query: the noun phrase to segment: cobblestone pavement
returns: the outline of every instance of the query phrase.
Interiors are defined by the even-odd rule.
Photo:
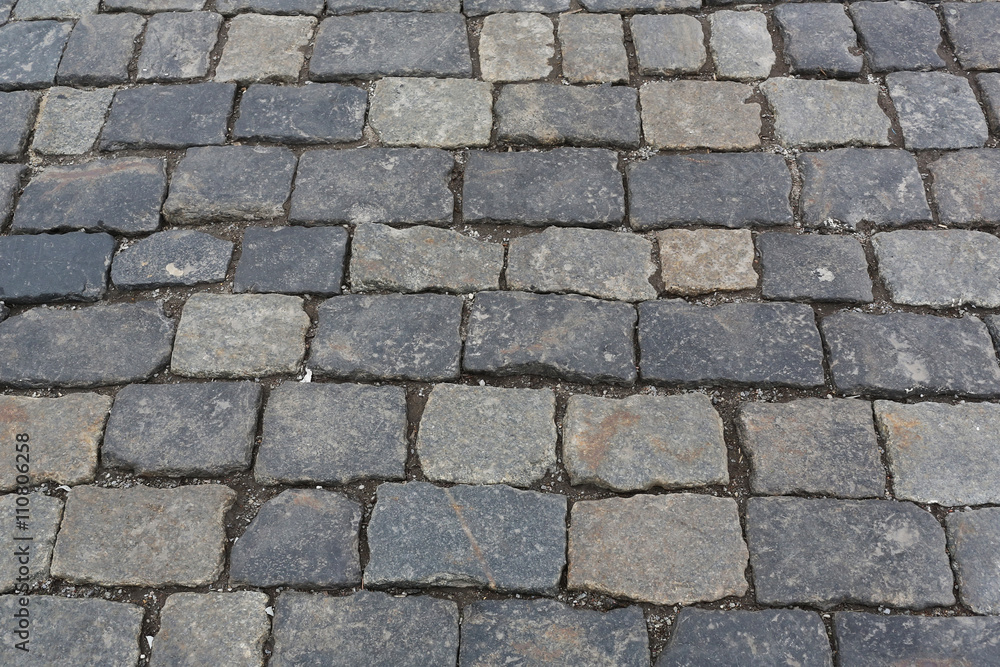
[[[0,661],[3,665],[770,666],[1000,665],[1000,219],[1000,2],[736,3],[694,0],[176,0],[0,0]]]

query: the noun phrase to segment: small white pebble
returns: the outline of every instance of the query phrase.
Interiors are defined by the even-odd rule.
[[[273,616],[274,614],[273,608],[269,606],[265,608],[265,613],[269,616]]]

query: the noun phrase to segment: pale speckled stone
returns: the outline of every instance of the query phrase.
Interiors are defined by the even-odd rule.
[[[678,150],[699,148],[720,149],[752,149],[760,144],[759,134],[761,130],[760,104],[746,101],[755,92],[749,85],[733,82],[697,81],[659,81],[645,84],[641,90],[642,121],[645,137],[653,148]]]
[[[160,628],[154,639],[155,647],[152,652],[151,667],[193,667],[198,664],[227,665],[239,665],[243,667],[261,667],[263,663],[263,648],[270,629],[270,621],[265,610],[268,605],[268,595],[254,591],[239,591],[226,593],[174,593],[169,596],[160,613]]]
[[[758,276],[753,267],[754,251],[752,236],[750,230],[665,230],[657,233],[662,277],[665,293],[689,295],[719,291],[730,291],[752,289],[757,285]]]
[[[168,12],[155,14],[148,20],[142,48],[137,64],[137,78],[140,82],[188,80],[206,76],[211,63],[210,54],[216,44],[219,31],[223,21],[222,16],[213,12],[195,11],[191,12]]]
[[[697,72],[703,65],[707,58],[704,43],[704,32],[701,23],[695,17],[683,15],[650,15],[641,14],[631,17],[630,22],[632,35],[635,45],[640,75],[662,75]]]
[[[57,19],[78,19],[91,14],[96,14],[99,8],[100,0],[17,0],[12,18],[18,20]]]
[[[948,514],[945,518],[949,549],[953,554],[961,601],[978,614],[1000,615],[1000,508],[993,507]]]
[[[540,13],[500,13],[487,16],[483,23],[479,46],[479,55],[482,78],[487,81],[515,81],[544,79],[552,72],[551,62],[556,54],[552,20]]]
[[[86,91],[63,87],[55,87],[48,90],[41,104],[33,141],[32,148],[40,153],[54,155],[65,155],[85,153],[93,147],[98,137],[114,94],[113,89],[100,89],[92,91]]]
[[[469,146],[484,146],[489,143],[492,124],[492,98],[491,85],[487,82],[453,79],[387,78],[377,81],[369,110],[369,124],[386,146],[402,146],[411,145],[450,148]]]
[[[972,148],[982,146],[989,138],[986,119],[968,80],[960,76],[943,72],[894,72],[886,77],[889,94],[897,112],[906,148],[911,150]]]
[[[944,154],[941,158],[929,164],[928,168],[933,178],[932,191],[938,206],[941,222],[947,224],[990,223],[1000,222],[1000,190],[994,186],[1000,179],[1000,149],[973,149]]]
[[[848,612],[838,612],[834,619],[834,630],[837,640],[839,664],[855,667],[883,667],[887,665],[1000,665],[1000,618],[968,617],[936,617]]]
[[[766,96],[775,114],[775,134],[782,146],[807,148],[846,145],[889,146],[890,121],[878,103],[879,89],[877,85],[841,81],[774,78],[761,84],[760,89]]]
[[[620,16],[613,14],[595,14],[579,13],[560,16],[558,29],[564,78],[574,83],[618,83],[627,82],[629,77],[627,54],[624,45],[623,23]]]
[[[722,10],[709,15],[710,35],[710,46],[717,73],[721,78],[743,80],[762,79],[768,76],[776,61],[771,35],[768,31],[766,15],[761,12]]]
[[[7,546],[8,556],[0,561],[0,592],[26,593],[29,587],[48,579],[51,556],[63,510],[63,501],[58,498],[35,492],[26,495],[10,494],[0,497],[0,537]],[[27,564],[30,573],[26,582],[18,571],[21,564]],[[18,528],[17,521],[24,521],[26,528]],[[20,498],[27,498],[26,504],[18,503]],[[13,438],[7,438],[8,442],[14,443]],[[25,555],[28,563],[21,562]]]
[[[304,16],[273,16],[253,14],[241,14],[230,20],[227,42],[216,70],[215,81],[269,81],[292,82],[297,81],[305,58],[305,50],[316,25],[316,18]]]

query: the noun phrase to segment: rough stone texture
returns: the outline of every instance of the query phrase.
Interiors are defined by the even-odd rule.
[[[682,667],[688,665],[726,665],[739,655],[746,665],[797,665],[803,667],[832,667],[833,663],[829,640],[821,618],[814,612],[798,610],[724,611],[693,608],[684,608],[678,614],[671,640],[657,662],[655,667]]]
[[[816,387],[823,384],[822,345],[814,320],[813,310],[805,304],[734,303],[711,307],[670,300],[645,302],[639,305],[639,338],[642,377],[649,381],[693,386],[701,385],[751,384],[758,386]]]
[[[233,292],[278,292],[300,294],[331,295],[340,293],[348,235],[343,227],[320,227],[314,228],[288,227],[258,228],[252,227],[245,230],[242,240],[242,254],[236,270],[233,287]]]
[[[155,639],[155,649],[150,663],[151,667],[185,666],[192,667],[198,664],[263,666],[263,648],[270,631],[270,621],[265,611],[269,600],[266,594],[252,590],[227,593],[174,593],[169,596],[160,613],[160,627]]]
[[[236,498],[236,493],[223,485],[209,484],[162,489],[139,486],[127,489],[110,489],[86,486],[74,488],[69,492],[61,528],[53,556],[51,570],[53,576],[77,584],[87,583],[110,586],[204,586],[216,580],[223,570],[225,536],[224,516]]]
[[[240,116],[235,125],[234,136],[241,139],[256,139],[273,142],[293,144],[306,143],[337,143],[361,140],[367,103],[367,92],[360,88],[335,84],[316,84],[300,87],[254,84],[243,95],[240,106]]]
[[[215,4],[216,10],[225,15],[231,15],[246,11],[264,14],[291,15],[304,14],[319,15],[323,13],[324,5],[324,0],[217,0]]]
[[[852,612],[840,612],[835,615],[835,628],[840,663],[866,667],[877,667],[888,664],[907,665],[985,665],[1000,662],[1000,618],[943,618],[908,616],[889,616]]]
[[[928,168],[933,178],[932,191],[938,206],[941,222],[947,224],[981,223],[1000,223],[1000,194],[994,186],[1000,179],[1000,149],[979,149],[949,153],[929,164]]]
[[[102,89],[91,91],[84,91],[63,87],[56,87],[48,90],[41,105],[32,145],[33,149],[39,153],[51,155],[67,155],[84,153],[90,151],[98,137],[114,93],[112,89]]]
[[[0,238],[0,298],[10,303],[42,303],[52,301],[96,301],[105,294],[108,273],[115,244],[114,238],[107,234],[89,234],[85,232],[75,232],[68,234],[13,235]]]
[[[56,80],[60,85],[85,86],[105,86],[125,83],[129,80],[128,65],[134,54],[137,39],[145,26],[145,19],[135,14],[123,13],[119,14],[95,14],[80,18],[71,34],[60,62]]]
[[[463,609],[459,663],[462,667],[517,664],[543,664],[588,665],[594,667],[648,667],[648,641],[643,613],[636,607],[620,608],[604,613],[588,610],[579,610],[551,600],[484,600],[474,602]]]
[[[634,229],[643,230],[687,224],[706,224],[730,227],[788,225],[794,222],[789,200],[792,184],[788,168],[780,156],[762,153],[743,154],[667,155],[628,165],[627,176],[630,200],[629,220]]]
[[[322,384],[286,382],[272,391],[264,415],[262,440],[257,455],[254,475],[259,483],[268,484],[310,482],[330,484],[344,484],[360,479],[404,479],[407,454],[405,391],[399,387],[379,387],[345,384]]]
[[[570,7],[570,0],[463,0],[463,12],[469,16],[477,16],[501,12],[526,12],[557,13],[567,11]]]
[[[733,499],[682,493],[666,495],[637,495],[633,497],[576,502],[572,509],[569,535],[567,587],[659,604],[685,604],[743,595],[748,588],[744,574],[749,556],[742,537],[736,503]]]
[[[539,13],[500,13],[487,16],[483,22],[479,45],[479,55],[482,78],[487,81],[515,81],[544,79],[552,72],[551,63],[555,56],[554,28],[551,19]]]
[[[34,586],[48,579],[52,551],[63,510],[63,500],[36,492],[22,496],[18,494],[0,495],[0,535],[7,546],[8,556],[0,562],[0,592],[16,591],[25,594],[30,586]],[[17,571],[22,563],[28,566],[30,573],[27,577]],[[18,498],[26,497],[26,504],[17,505]],[[9,470],[14,470],[13,460]],[[12,437],[7,442],[15,443]],[[15,450],[13,444],[8,449]]]
[[[195,293],[185,303],[178,328],[171,360],[171,370],[174,374],[206,378],[227,378],[256,377],[297,372],[305,353],[305,335],[310,325],[310,319],[303,309],[303,300],[298,297],[272,294],[254,295],[238,295]]]
[[[562,58],[563,76],[572,83],[623,83],[628,81],[628,62],[625,48],[622,18],[612,14],[580,14],[561,15],[558,30]]]
[[[368,11],[451,12],[462,12],[462,0],[326,0],[327,14],[337,15]],[[465,10],[468,15],[472,15],[472,0],[470,0],[469,5]]]
[[[608,146],[620,148],[637,148],[639,144],[639,114],[636,109],[637,93],[633,88],[604,86],[586,88],[545,83],[508,84],[502,88],[495,108],[497,119],[499,141],[514,144],[550,145],[565,144],[584,146]]]
[[[768,77],[776,61],[771,36],[768,31],[767,18],[763,13],[750,11],[728,11],[718,11],[709,15],[710,37],[709,44],[717,73],[721,78],[743,80],[762,79]]]
[[[949,3],[942,6],[942,10],[948,30],[948,35],[955,48],[955,55],[962,68],[972,70],[1000,69],[1000,45],[997,40],[997,31],[1000,26],[1000,5],[987,4],[962,6]]]
[[[988,138],[988,129],[983,113],[968,81],[964,77],[942,72],[895,72],[886,77],[889,93],[898,115],[906,148],[911,150],[928,149],[952,149],[983,146]]]
[[[755,92],[749,85],[732,82],[700,81],[659,81],[645,84],[641,91],[642,118],[644,135],[651,146],[660,149],[686,149],[703,148],[729,150],[734,149],[751,149],[760,145],[759,134],[761,130],[760,104],[746,101]]]
[[[258,413],[262,398],[262,387],[248,382],[234,383],[193,383],[150,385],[129,385],[118,392],[107,427],[101,452],[103,464],[108,467],[129,469],[140,475],[155,476],[219,476],[248,469],[251,463]]]
[[[931,606],[954,604],[953,578],[946,551],[944,531],[931,514],[911,504],[881,500],[843,500],[776,497],[749,499],[747,509],[747,537],[758,602],[767,605],[805,604],[825,609],[843,603],[890,606],[919,609]]]
[[[652,243],[641,236],[604,230],[562,229],[551,226],[540,233],[511,239],[508,250],[507,283],[509,289],[542,292],[574,292],[600,298],[634,301],[656,298],[657,292],[649,282],[656,269],[652,259]]]
[[[723,437],[723,426],[708,397],[698,394],[676,396],[656,396],[636,395],[620,400],[578,395],[570,397],[565,418],[563,455],[572,485],[593,484],[618,491],[634,491],[660,487],[669,489],[728,483],[727,452]]]
[[[438,487],[422,482],[411,482],[406,484],[385,483],[379,486],[378,498],[367,529],[370,557],[364,576],[365,586],[436,586],[488,588],[492,590],[551,593],[557,589],[566,557],[566,496],[516,490],[503,485]]]
[[[981,73],[976,76],[976,81],[980,89],[987,112],[987,117],[995,132],[1000,132],[1000,73]]]
[[[438,290],[462,294],[499,288],[499,277],[503,266],[504,252],[502,245],[478,240],[451,230],[421,226],[403,229],[362,222],[356,226],[352,240],[350,273],[353,291],[374,291],[418,292],[429,290]]]
[[[271,16],[255,14],[240,14],[230,21],[227,41],[216,70],[215,81],[273,81],[296,82],[305,60],[305,51],[317,22],[315,18],[304,16]]]
[[[978,614],[1000,614],[1000,516],[1000,508],[985,508],[980,510],[952,513],[945,517],[950,552],[954,555],[956,575],[959,583],[960,597],[963,603]]]
[[[974,317],[955,319],[909,313],[878,315],[850,312],[841,312],[822,319],[823,336],[829,351],[830,368],[837,391],[847,395],[862,394],[890,398],[927,393],[957,394],[976,397],[1000,395],[1000,371],[989,335],[984,324]]]
[[[446,223],[452,220],[455,197],[448,188],[454,163],[453,157],[445,151],[430,149],[399,149],[367,148],[363,149],[309,151],[302,155],[296,175],[289,217],[291,222],[307,224],[376,222],[383,223]]]
[[[878,103],[879,87],[875,85],[839,81],[774,78],[759,85],[775,113],[775,135],[782,146],[803,148],[845,145],[889,146],[890,121]],[[842,12],[841,5],[809,5],[835,8]]]
[[[854,303],[870,303],[873,299],[872,284],[864,251],[858,240],[850,236],[809,234],[803,235],[770,233],[757,235],[757,246],[761,254],[762,290],[764,298],[778,300],[826,301]]]
[[[9,90],[15,88],[40,88],[52,86],[55,80],[58,65],[65,45],[72,29],[72,22],[44,21],[13,21],[0,26],[0,90]]]
[[[54,19],[76,19],[88,15],[97,13],[100,0],[18,0],[12,18],[19,20]]]
[[[272,667],[288,667],[313,661],[329,667],[354,667],[358,665],[391,665],[401,667],[419,667],[425,665],[452,665],[456,663],[459,644],[458,608],[454,602],[425,596],[397,597],[383,593],[361,590],[348,597],[333,597],[308,593],[285,592],[278,597],[274,622],[274,654],[269,663]]]
[[[99,143],[99,148],[106,151],[127,148],[156,148],[179,149],[197,145],[223,144],[226,140],[226,129],[229,115],[232,109],[236,86],[230,83],[207,82],[201,83],[165,86],[142,86],[117,91]]]
[[[876,72],[900,70],[922,70],[944,68],[945,62],[937,52],[941,44],[941,26],[933,9],[925,4],[908,0],[891,0],[887,2],[864,1],[851,4],[849,9],[872,68]]]
[[[148,20],[142,48],[137,64],[137,79],[141,82],[186,80],[203,77],[207,74],[210,66],[210,52],[214,49],[223,18],[214,12],[190,12],[170,12],[154,14]]]
[[[718,230],[710,229],[688,230],[675,229],[658,232],[656,236],[658,242],[662,277],[665,293],[689,295],[719,291],[752,289],[757,286],[758,276],[753,267],[754,255],[753,239],[749,230]]]
[[[611,303],[576,295],[539,295],[521,292],[487,292],[478,294],[472,308],[462,367],[467,371],[498,375],[534,374],[554,377],[574,382],[630,384],[636,380],[633,334],[636,317],[634,307],[629,304]]]
[[[16,164],[11,165],[5,164],[0,164],[0,229],[3,228],[10,216],[13,209],[13,200],[15,195],[19,189],[21,177],[26,170],[25,166]]]
[[[103,0],[103,4],[106,11],[119,10],[132,11],[146,13],[169,11],[197,11],[204,8],[207,0]]]
[[[187,230],[171,230],[154,234],[133,244],[116,255],[112,264],[111,279],[119,289],[145,289],[179,285],[192,285],[224,281],[233,250],[233,243],[202,232]]]
[[[392,146],[416,145],[443,148],[456,148],[468,146],[484,146],[489,143],[492,124],[492,97],[491,86],[488,82],[453,79],[384,78],[376,83],[369,112],[369,123],[384,145]]]
[[[793,73],[820,73],[826,76],[847,76],[859,74],[864,63],[858,48],[853,25],[843,6],[838,4],[804,3],[783,5],[775,9],[774,16],[784,40],[784,55]]]
[[[24,91],[14,92],[0,92],[0,159],[18,159],[20,155],[26,148],[29,135],[33,127],[36,111],[39,105],[39,93]]]
[[[342,495],[321,490],[289,489],[264,504],[239,540],[232,547],[230,575],[230,585],[245,585],[264,588],[280,586],[328,588],[355,585],[361,582],[361,570],[359,558],[359,523],[361,519],[361,506]]]
[[[590,12],[628,12],[633,10],[637,11],[664,12],[691,9],[698,9],[701,5],[701,0],[586,0],[582,4]]]
[[[707,58],[704,44],[705,38],[701,23],[695,17],[682,15],[652,15],[638,14],[629,19],[636,52],[639,74],[648,76],[669,75],[684,73],[694,73],[701,69]]]
[[[514,389],[440,384],[432,389],[422,415],[416,445],[423,472],[429,481],[475,484],[504,484],[525,487],[539,481],[556,467],[555,395],[551,390]]]
[[[129,304],[110,304],[72,310],[36,308],[4,321],[0,327],[0,346],[5,352],[0,358],[0,383],[19,388],[64,387],[88,387],[118,384],[146,380],[164,367],[169,359],[174,332],[174,323],[165,317],[160,306],[154,302],[143,301]]]

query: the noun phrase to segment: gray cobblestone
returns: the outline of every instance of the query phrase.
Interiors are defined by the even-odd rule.
[[[896,109],[901,127],[906,148],[913,150],[926,149],[952,149],[983,146],[988,138],[988,130],[984,116],[968,81],[964,77],[942,72],[895,72],[886,77],[889,94]]]
[[[629,79],[627,54],[625,49],[622,19],[614,14],[581,14],[561,15],[558,29],[564,77],[572,83],[618,83],[625,82]]]
[[[1000,610],[1000,566],[995,555],[1000,552],[1000,508],[985,508],[979,510],[951,513],[945,517],[949,549],[953,554],[961,601],[976,613],[997,615]]]
[[[874,71],[943,69],[945,62],[937,52],[941,45],[941,26],[933,9],[927,5],[909,0],[892,0],[888,2],[861,1],[850,5],[849,11],[857,26],[860,38]]]
[[[997,43],[996,34],[1000,26],[1000,6],[980,5],[961,6],[957,4],[948,3],[942,6],[942,11],[947,27],[949,38],[954,46],[957,59],[962,67],[969,70],[1000,69],[1000,47]]]
[[[197,11],[204,8],[207,0],[103,0],[103,4],[106,10],[121,10],[148,13],[168,11]]]
[[[17,20],[56,19],[76,19],[88,15],[97,13],[100,0],[18,0],[13,13],[13,18]]]
[[[126,148],[158,148],[177,149],[191,146],[221,144],[225,142],[228,118],[232,109],[236,86],[230,83],[207,82],[203,83],[163,86],[141,86],[117,91],[99,143],[100,150],[116,150]]]
[[[869,303],[873,301],[872,284],[864,251],[857,239],[848,236],[811,234],[803,235],[769,233],[757,235],[757,246],[761,255],[762,293],[765,298],[776,300],[826,301],[854,303]]]
[[[462,0],[326,0],[327,13],[332,15],[349,14],[365,11],[401,11],[440,12],[457,12],[462,11]],[[473,10],[471,1],[465,11],[467,15],[472,15]]]
[[[111,280],[120,289],[146,289],[177,285],[192,285],[224,281],[233,251],[233,243],[201,232],[186,230],[170,230],[151,235],[120,251],[114,258],[111,270]]]
[[[783,146],[804,148],[849,145],[872,146],[889,146],[890,120],[878,104],[879,90],[877,85],[837,81],[776,78],[761,83],[760,89],[766,96],[775,114],[775,135]],[[817,7],[830,6],[841,12],[841,5],[810,5]]]
[[[491,86],[488,82],[458,79],[410,78],[386,78],[376,83],[369,111],[369,124],[384,144],[390,146],[404,146],[411,145],[450,148],[485,146],[489,143],[492,124],[492,97]]]
[[[657,232],[662,279],[665,293],[688,295],[713,292],[749,289],[755,288],[759,277],[753,267],[754,247],[750,230],[726,230],[704,229],[695,230],[673,229]]]
[[[121,14],[96,14],[83,17],[77,23],[70,37],[59,65],[57,80],[60,85],[85,86],[103,86],[126,83],[128,79],[128,65],[136,49],[136,41],[145,26],[145,19],[135,14],[125,13]]]
[[[221,16],[213,12],[168,12],[155,14],[148,20],[142,49],[137,64],[137,78],[140,82],[147,81],[155,82],[188,80],[203,77],[207,74],[210,66],[210,53],[216,45],[218,33],[223,21]]]
[[[51,155],[81,154],[90,151],[98,137],[114,94],[114,90],[106,89],[84,91],[63,87],[55,87],[49,89],[41,104],[32,144],[32,148],[39,153]]]
[[[287,15],[306,14],[320,16],[324,11],[324,0],[217,0],[215,4],[216,10],[227,16],[244,11],[266,14]]]
[[[467,16],[478,16],[500,12],[530,12],[551,13],[564,12],[570,9],[570,0],[464,0],[461,7]]]
[[[315,18],[304,16],[275,16],[252,14],[241,14],[229,21],[227,41],[216,69],[215,79],[219,81],[275,81],[296,82],[305,61],[305,51],[317,23]]]
[[[986,108],[988,119],[993,128],[994,132],[1000,132],[1000,73],[981,73],[976,76],[976,81],[982,94],[982,98]]]
[[[749,85],[732,82],[698,81],[658,81],[645,84],[641,91],[643,133],[648,143],[655,148],[679,150],[701,148],[726,150],[737,149],[751,149],[760,145],[761,118],[759,103],[746,101],[755,93]]]
[[[335,84],[319,84],[297,87],[259,84],[250,86],[241,99],[240,114],[234,129],[234,136],[241,139],[254,139],[291,144],[306,143],[337,143],[361,140],[367,103],[367,93],[363,89]]]
[[[115,244],[114,238],[107,234],[89,234],[81,231],[68,234],[52,235],[47,234],[0,237],[0,297],[10,303],[42,303],[52,301],[96,301],[106,293],[107,277]]]
[[[696,9],[701,8],[701,0],[585,0],[582,4],[590,12],[620,12],[641,11],[661,12]]]
[[[865,667],[876,667],[887,664],[944,664],[964,661],[970,664],[989,664],[1000,660],[1000,644],[996,640],[1000,627],[1000,618],[941,618],[910,616],[889,616],[852,612],[840,612],[835,615],[834,626],[838,642],[839,657],[843,663]]]
[[[771,36],[768,31],[766,15],[760,12],[746,11],[731,11],[725,10],[709,14],[710,36],[710,46],[716,71],[721,78],[744,80],[767,78],[776,62]]]
[[[539,13],[500,13],[487,16],[483,23],[479,46],[479,60],[483,79],[487,81],[514,81],[544,79],[552,72],[551,63],[555,56],[554,28],[551,19]]]
[[[13,200],[15,195],[19,189],[21,177],[27,169],[24,166],[15,164],[10,165],[6,164],[0,164],[0,229],[3,229],[13,210]]]
[[[53,85],[61,56],[72,29],[72,23],[53,21],[13,21],[0,26],[0,91],[18,88],[41,88]]]
[[[32,129],[39,104],[39,97],[38,93],[23,91],[0,92],[0,159],[17,159],[26,148],[29,135]]]
[[[843,5],[832,3],[804,3],[781,5],[774,10],[774,17],[784,39],[784,55],[793,73],[820,73],[826,76],[847,76],[860,74],[863,63],[852,23]]]
[[[1000,149],[975,149],[946,154],[928,165],[928,169],[933,177],[932,192],[937,203],[941,222],[946,224],[987,223],[1000,222],[1000,193],[990,185],[1000,179]]]
[[[212,664],[244,665],[248,667],[261,667],[263,663],[263,648],[270,631],[270,622],[266,612],[268,597],[263,593],[251,591],[226,593],[174,593],[169,596],[160,613],[160,626],[155,638],[156,646],[150,662],[151,667],[166,667],[172,665],[184,665],[203,660]]]
[[[242,240],[242,254],[236,269],[233,286],[233,292],[272,292],[329,296],[340,293],[348,238],[347,231],[341,227],[281,227],[253,228],[245,230]]]
[[[629,19],[635,47],[640,75],[665,75],[698,72],[706,61],[707,56],[704,44],[705,38],[701,23],[694,17],[683,15],[650,15],[638,14]]]
[[[28,586],[35,586],[48,579],[52,552],[63,510],[63,500],[36,492],[23,495],[19,493],[0,496],[0,517],[3,521],[0,535],[10,546],[12,556],[0,562],[0,592],[18,591],[26,593]],[[20,524],[25,521],[27,516],[28,534],[18,529]],[[24,571],[19,571],[20,564],[27,564],[29,572],[26,577]],[[25,505],[18,502],[20,498],[26,498]],[[13,460],[9,469],[15,469]],[[22,558],[22,554],[27,557],[27,562]],[[30,535],[30,542],[24,538]]]

